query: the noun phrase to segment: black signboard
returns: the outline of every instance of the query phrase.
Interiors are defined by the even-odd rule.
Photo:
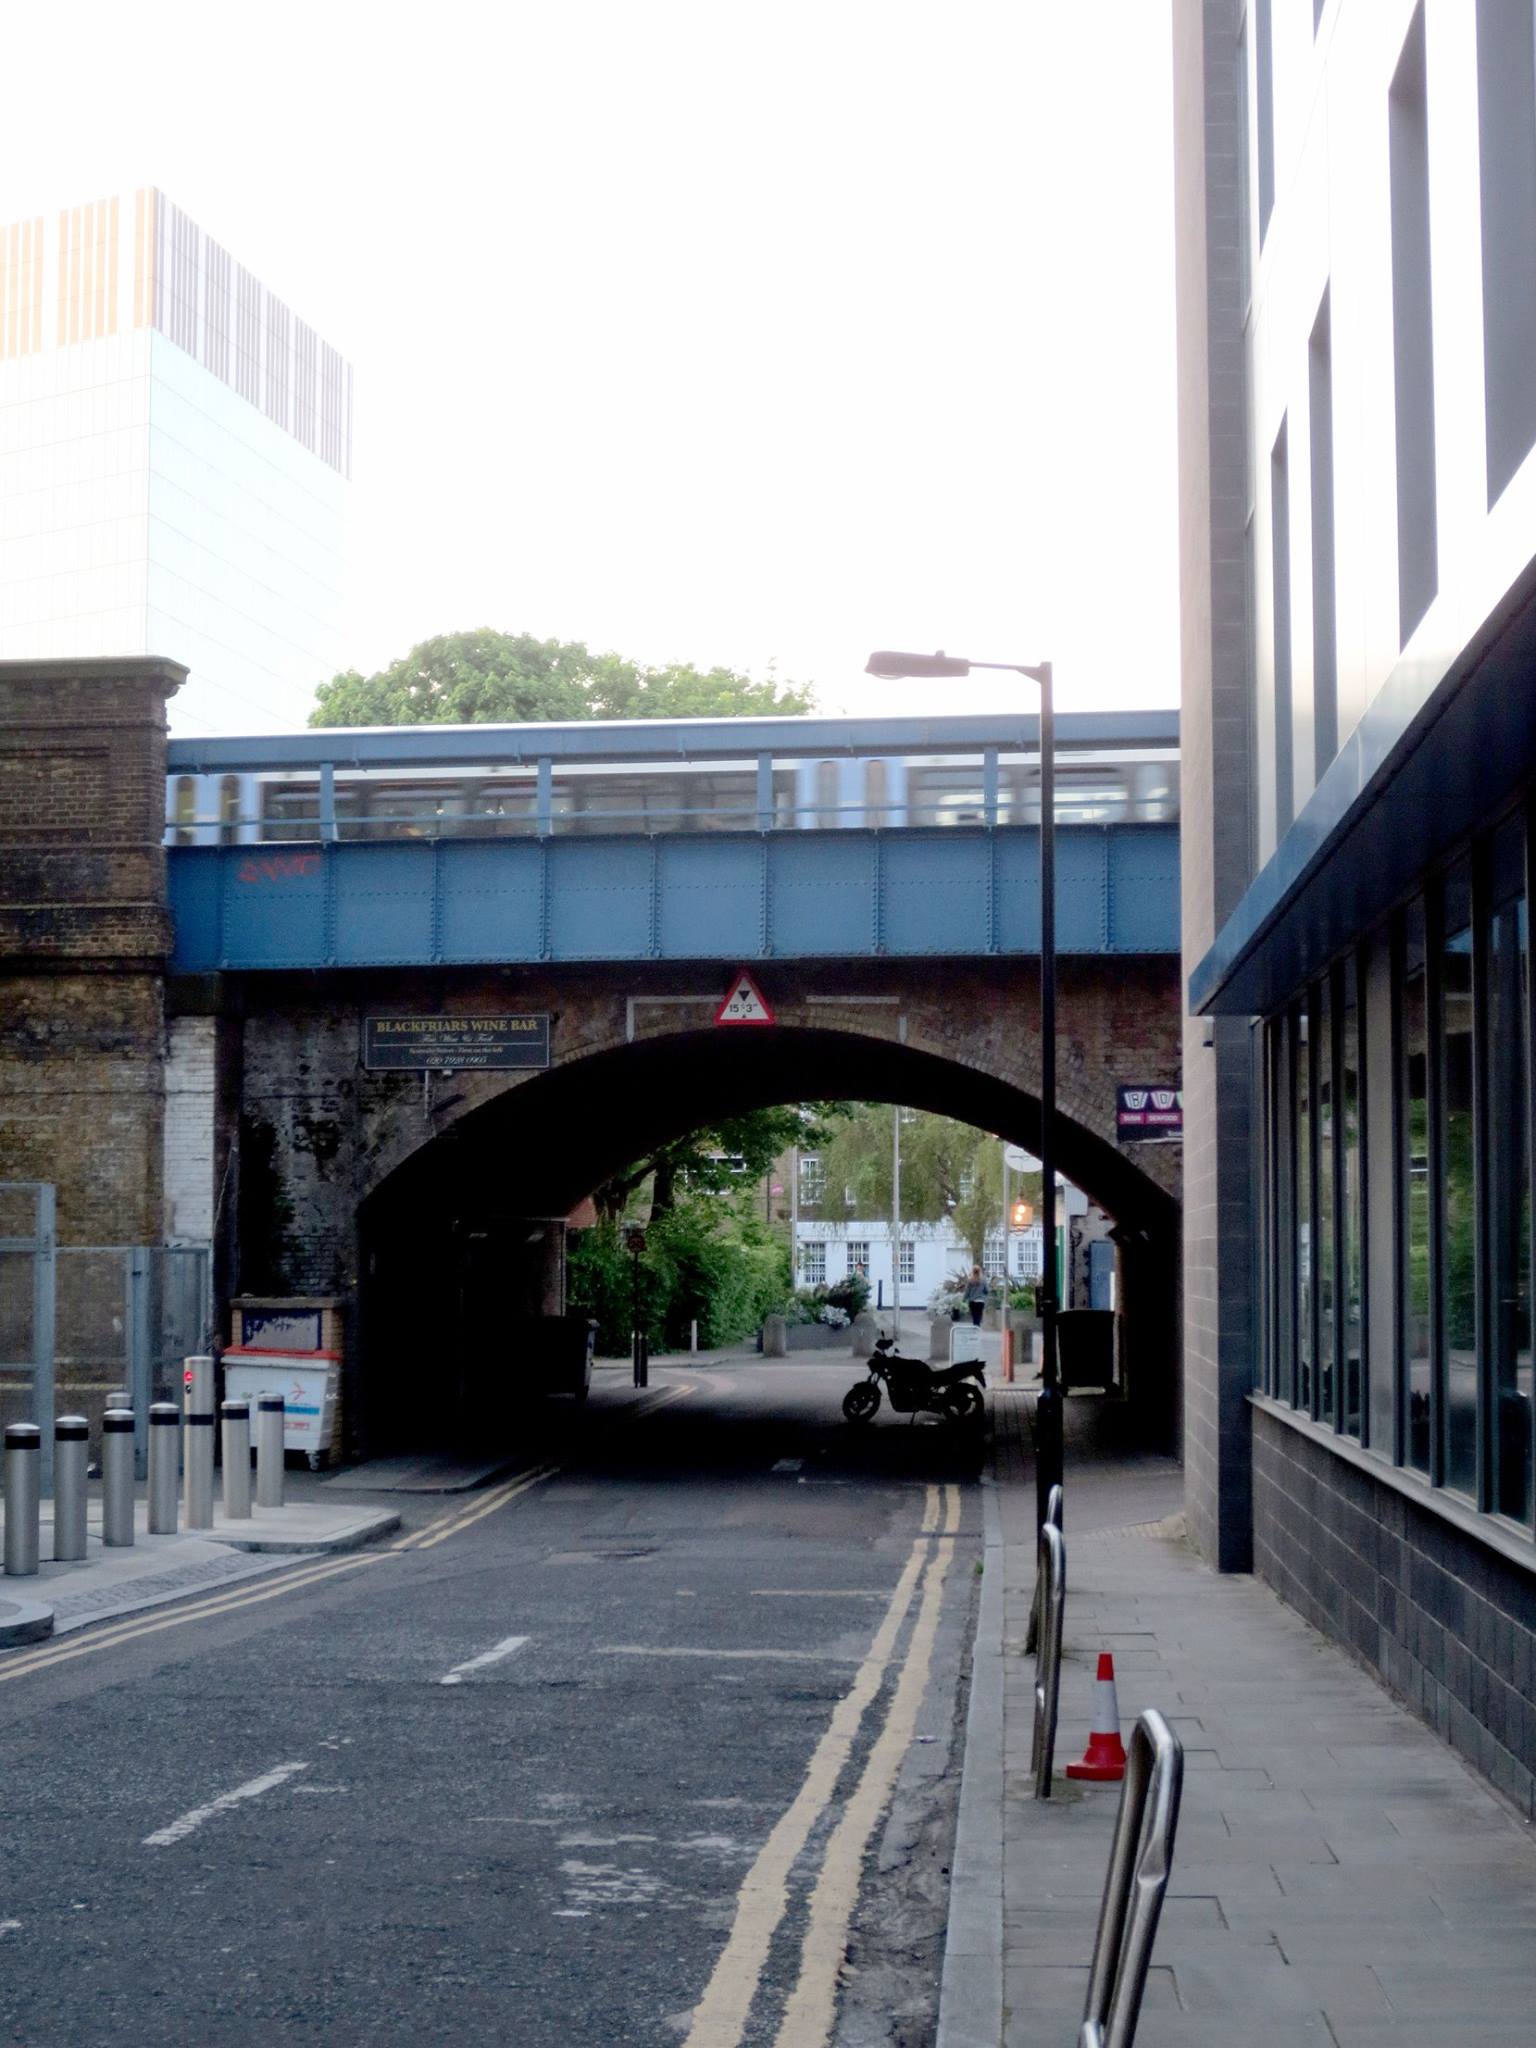
[[[1182,1140],[1182,1091],[1167,1086],[1118,1086],[1116,1110],[1118,1139],[1121,1143]]]
[[[548,1015],[469,1015],[368,1017],[364,1020],[363,1065],[372,1071],[414,1071],[484,1069],[523,1070],[548,1068],[550,1060],[550,1021]]]

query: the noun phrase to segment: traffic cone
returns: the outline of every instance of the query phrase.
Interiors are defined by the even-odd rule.
[[[1126,1754],[1121,1738],[1112,1653],[1100,1652],[1095,1687],[1095,1707],[1088,1744],[1082,1760],[1066,1765],[1067,1778],[1099,1781],[1116,1781],[1124,1778]]]

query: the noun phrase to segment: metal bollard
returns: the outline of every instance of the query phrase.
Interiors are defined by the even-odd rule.
[[[189,1415],[212,1415],[214,1410],[213,1390],[214,1360],[209,1354],[189,1355],[184,1359],[185,1405]]]
[[[223,1512],[226,1520],[249,1519],[251,1515],[250,1428],[248,1401],[227,1399],[222,1406]]]
[[[53,1558],[57,1561],[81,1561],[87,1557],[87,1500],[88,1424],[85,1416],[58,1416],[55,1425]]]
[[[173,1403],[157,1402],[149,1407],[148,1492],[148,1534],[176,1534],[178,1525],[178,1493],[179,1411]]]
[[[257,1425],[257,1504],[262,1507],[281,1508],[284,1503],[284,1438],[285,1400],[283,1396],[264,1394],[258,1397]]]
[[[103,1542],[107,1546],[128,1547],[134,1544],[134,1417],[128,1409],[108,1409],[102,1424]]]
[[[185,1525],[187,1529],[210,1529],[213,1525],[213,1483],[214,1417],[211,1412],[192,1412],[187,1415],[185,1497]]]
[[[39,1542],[41,1431],[35,1424],[9,1424],[4,1431],[4,1504],[5,1508],[4,1573],[13,1576],[34,1576],[39,1570]]]

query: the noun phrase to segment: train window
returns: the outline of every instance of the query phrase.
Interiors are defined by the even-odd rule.
[[[939,765],[924,765],[911,771],[908,777],[908,823],[922,826],[980,825],[985,822],[985,801],[980,763],[961,761]]]
[[[865,816],[863,822],[868,826],[881,827],[893,821],[888,814],[888,768],[884,759],[873,759],[865,763],[864,782]]]
[[[839,804],[839,785],[838,763],[828,760],[817,762],[815,769],[815,807],[812,822],[816,827],[829,827],[837,824]]]
[[[188,774],[175,778],[172,817],[174,828],[174,843],[178,845],[190,845],[195,843],[196,802],[196,779]]]
[[[235,775],[225,775],[221,780],[219,790],[219,840],[221,844],[233,844],[238,837],[238,828],[241,822],[241,779]]]

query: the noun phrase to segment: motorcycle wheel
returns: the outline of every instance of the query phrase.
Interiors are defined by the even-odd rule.
[[[973,1382],[967,1381],[951,1386],[946,1396],[946,1407],[951,1421],[962,1422],[979,1418],[984,1408],[983,1397],[979,1388]]]
[[[880,1388],[872,1382],[866,1381],[854,1385],[845,1396],[842,1406],[845,1419],[852,1423],[866,1423],[872,1420],[880,1404]]]

